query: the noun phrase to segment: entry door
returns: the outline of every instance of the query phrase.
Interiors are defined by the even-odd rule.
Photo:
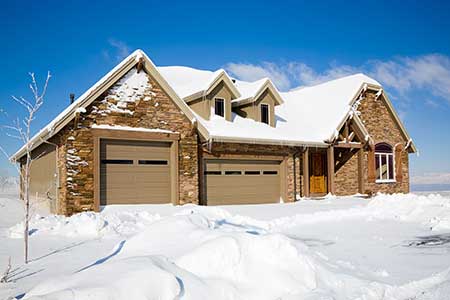
[[[325,168],[325,161],[324,157],[326,157],[321,153],[311,153],[311,165],[310,188],[310,193],[325,194],[326,192]]]

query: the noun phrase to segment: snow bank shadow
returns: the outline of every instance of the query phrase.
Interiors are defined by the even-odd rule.
[[[329,246],[335,244],[335,242],[330,240],[324,240],[312,238],[308,238],[300,237],[295,235],[291,235],[287,234],[286,236],[291,239],[294,240],[303,242],[305,244],[310,247],[318,247]]]
[[[88,269],[96,265],[102,264],[110,259],[120,253],[123,247],[126,242],[126,240],[122,240],[116,248],[116,250],[112,253],[111,254],[96,261],[90,265],[87,266],[75,272],[76,273],[78,273]]]
[[[417,237],[417,240],[413,240],[408,242],[407,247],[429,247],[427,248],[436,247],[450,247],[450,233],[447,233],[443,234],[438,234],[434,235],[424,236]]]
[[[266,234],[266,230],[256,226],[248,225],[233,223],[225,219],[220,219],[222,220],[218,220],[214,221],[214,229],[219,228],[224,229],[228,227],[230,228],[237,229],[235,228],[240,229],[245,232],[249,234],[255,235]]]
[[[56,254],[70,250],[73,248],[84,245],[84,244],[88,242],[89,241],[80,241],[82,242],[73,243],[66,246],[62,248],[58,249],[57,249],[39,257],[31,259],[30,262],[34,262],[53,255]]]

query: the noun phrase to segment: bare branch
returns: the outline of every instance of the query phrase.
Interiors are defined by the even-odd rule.
[[[8,279],[11,269],[11,257],[9,257],[8,262],[8,264],[3,274],[0,278],[0,283],[7,283],[9,278]]]

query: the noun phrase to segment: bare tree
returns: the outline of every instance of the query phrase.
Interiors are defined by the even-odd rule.
[[[38,88],[37,82],[35,78],[34,73],[30,73],[31,81],[29,87],[33,96],[33,100],[29,101],[25,98],[12,96],[12,98],[18,105],[26,110],[26,114],[23,119],[17,118],[13,121],[13,125],[3,126],[8,130],[7,135],[11,137],[16,138],[24,144],[24,156],[20,160],[20,166],[13,162],[15,165],[21,180],[21,191],[20,196],[23,201],[25,207],[24,212],[24,257],[25,263],[28,263],[28,252],[29,222],[31,218],[30,203],[30,172],[33,161],[39,157],[32,157],[32,152],[35,141],[32,141],[31,131],[32,129],[32,125],[37,113],[43,104],[45,95],[50,77],[51,77],[50,72],[48,72],[42,91]],[[0,145],[0,149],[8,158],[9,156],[5,151]]]
[[[11,267],[11,257],[9,257],[7,266],[0,278],[0,283],[7,283],[9,279],[10,275]]]

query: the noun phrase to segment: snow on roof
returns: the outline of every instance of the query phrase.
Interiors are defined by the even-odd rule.
[[[106,74],[98,81],[87,90],[57,116],[44,127],[40,130],[30,139],[30,143],[33,148],[36,144],[40,144],[42,140],[46,139],[48,135],[51,136],[55,128],[56,124],[71,114],[72,110],[75,113],[80,112],[79,108],[81,104],[99,88],[104,84],[116,73],[120,70],[132,60],[139,61],[145,54],[141,49],[137,49],[122,61]],[[24,144],[9,160],[15,160],[26,148],[27,144]]]
[[[325,141],[333,135],[341,121],[345,118],[350,110],[350,104],[355,95],[364,83],[380,86],[378,82],[362,74],[356,74],[314,86],[291,90],[280,94],[285,102],[275,108],[275,127],[233,114],[233,118],[231,122],[217,116],[212,116],[210,120],[201,119],[213,139],[225,141],[235,139],[241,139],[250,141],[280,141],[285,144],[310,144],[325,145]]]
[[[158,70],[161,74],[180,97],[180,98],[184,98],[199,92],[206,91],[215,80],[225,70],[220,69],[216,71],[200,70],[188,67],[182,66],[168,66],[164,67],[158,67]]]
[[[381,86],[378,82],[363,74],[356,74],[313,86],[294,89],[288,92],[280,93],[283,103],[275,107],[275,127],[233,114],[233,122],[227,121],[222,118],[214,116],[209,120],[203,119],[186,106],[186,111],[196,116],[200,123],[207,131],[210,139],[226,141],[237,140],[253,143],[306,144],[325,145],[324,141],[328,140],[333,134],[350,109],[350,103],[359,89],[365,83]],[[162,77],[181,99],[199,92],[207,91],[221,76],[232,86],[231,80],[223,69],[215,71],[198,70],[188,67],[174,66],[156,68]],[[78,109],[86,103],[99,89],[108,86],[110,80],[132,62],[137,62],[143,58],[151,62],[142,50],[136,50],[109,72],[35,135],[32,139],[32,144],[37,145],[54,134],[56,126],[77,112],[82,112]],[[265,84],[271,84],[269,79],[265,78],[254,82],[236,81],[232,88],[239,101],[256,96]],[[15,159],[25,150],[25,145],[10,158]]]
[[[255,96],[263,86],[269,79],[268,78],[264,78],[254,82],[248,82],[237,80],[235,81],[235,85],[241,94],[241,98],[235,99],[231,102],[238,102],[245,99]]]
[[[163,133],[169,133],[167,134],[175,133],[179,133],[173,131],[164,129],[154,128],[134,127],[118,125],[110,125],[102,124],[100,125],[94,124],[93,123],[92,128],[97,129],[117,130],[124,131],[135,131],[142,132]]]
[[[364,83],[381,86],[377,81],[363,74],[356,74],[330,81],[314,86],[296,89],[280,94],[285,101],[285,104],[275,107],[276,113],[281,119],[286,120],[289,127],[296,128],[301,131],[303,140],[325,140],[329,139],[350,110],[351,101]]]

